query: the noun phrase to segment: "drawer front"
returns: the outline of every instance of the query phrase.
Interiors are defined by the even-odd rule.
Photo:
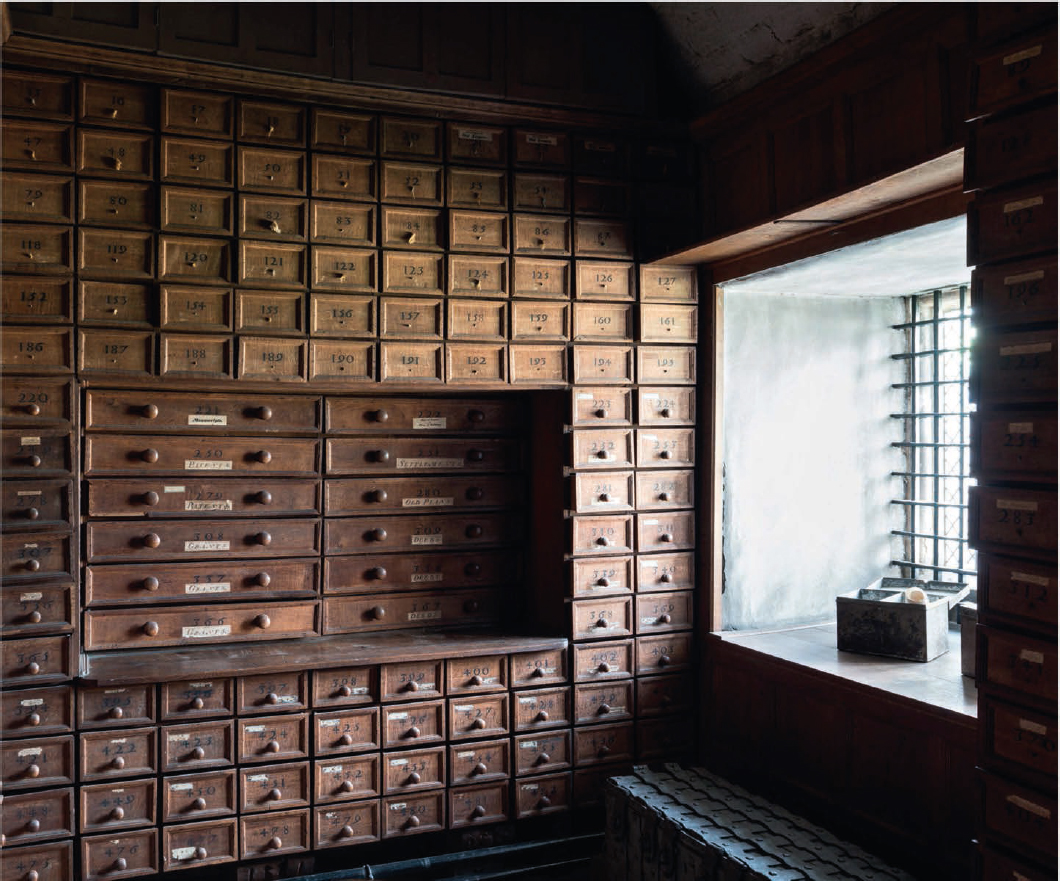
[[[508,658],[504,655],[489,655],[485,656],[476,656],[446,660],[446,693],[450,695],[471,694],[506,690],[508,677]]]
[[[73,172],[73,127],[65,124],[36,122],[22,122],[13,119],[4,121],[2,152],[5,168],[23,168],[44,171]]]
[[[1057,527],[1057,493],[978,486],[972,488],[969,509],[969,524],[970,540],[973,546],[1001,546],[1055,555]]]
[[[983,54],[973,60],[972,80],[973,84],[971,113],[980,115],[1022,103],[1038,95],[1056,91],[1057,75],[1057,37],[1054,29],[1050,32],[1032,34],[1005,44],[991,52]]]
[[[383,837],[386,839],[427,832],[439,831],[445,827],[445,791],[432,791],[412,795],[404,794],[382,799],[381,804],[383,828]]]
[[[509,289],[509,276],[508,261],[507,257],[472,256],[451,254],[448,258],[448,292],[451,296],[507,298]]]
[[[516,653],[510,656],[510,681],[512,687],[538,686],[565,683],[567,679],[567,650],[557,648],[531,652]]]
[[[238,159],[238,170],[237,185],[240,190],[304,195],[306,191],[306,158],[305,153],[264,148],[240,146],[237,153]]]
[[[163,777],[161,782],[162,790],[162,823],[169,823],[184,820],[205,820],[210,817],[229,816],[235,814],[235,771],[208,771],[203,773]]]
[[[311,285],[314,289],[338,291],[350,293],[361,292],[375,292],[378,288],[378,252],[373,250],[315,245],[312,250],[311,277]]]
[[[70,537],[44,534],[35,535],[31,534],[17,535],[8,534],[2,537],[2,567],[0,571],[6,581],[28,581],[72,575]]]
[[[571,266],[568,261],[562,260],[537,259],[528,257],[515,257],[513,261],[513,278],[512,297],[550,298],[569,299],[572,290],[571,277]]]
[[[667,303],[694,303],[697,299],[696,271],[694,267],[641,265],[640,270],[640,295],[642,300]]]
[[[159,287],[160,307],[160,324],[162,328],[184,331],[227,332],[232,328],[232,290],[170,285],[163,285]]]
[[[641,720],[636,723],[637,751],[637,760],[664,760],[670,757],[677,757],[685,760],[693,755],[694,741],[690,728],[681,717],[667,717],[663,718]]]
[[[574,223],[574,251],[577,256],[586,257],[619,258],[632,260],[633,256],[632,232],[627,224],[621,221],[578,219]]]
[[[565,770],[571,766],[571,752],[570,731],[561,731],[532,733],[513,737],[512,745],[516,777],[522,777],[530,774],[549,773]]]
[[[316,197],[362,201],[374,201],[377,197],[377,175],[376,164],[374,160],[316,154],[312,158],[312,195]]]
[[[71,323],[73,314],[72,303],[72,280],[67,278],[52,278],[37,276],[13,277],[7,276],[0,296],[2,300],[2,317],[5,324],[15,323],[40,324]]]
[[[1057,722],[1056,717],[1013,706],[990,695],[983,695],[983,723],[980,733],[981,755],[1002,768],[1018,773],[1044,786],[1047,781],[1056,777],[1057,769],[1056,747],[1057,739]]]
[[[519,448],[515,442],[489,439],[470,441],[459,439],[423,439],[383,438],[379,439],[333,439],[327,441],[327,473],[336,475],[360,473],[429,472],[437,470],[485,471],[507,471],[519,468]]]
[[[0,600],[0,631],[5,635],[30,635],[41,632],[72,631],[75,617],[73,595],[75,591],[72,585],[35,585],[25,585],[16,591],[6,592]]]
[[[6,685],[32,686],[70,679],[71,644],[69,635],[54,636],[19,639],[5,639],[0,645],[3,661],[2,676]]]
[[[506,738],[475,743],[460,744],[449,747],[449,780],[451,785],[462,785],[500,779],[506,779],[509,775],[509,744]]]
[[[976,265],[1050,250],[1055,247],[1057,236],[1057,185],[1038,184],[996,191],[979,195],[969,208],[968,214],[969,236],[969,261]]]
[[[361,705],[376,702],[379,694],[379,670],[373,666],[348,667],[314,671],[312,681],[313,706],[318,709]]]
[[[570,688],[537,688],[512,694],[512,723],[513,731],[530,731],[541,730],[569,725],[572,719],[570,704]]]
[[[88,559],[93,562],[112,560],[171,560],[186,561],[219,557],[303,556],[320,553],[319,525],[311,520],[255,520],[246,522],[232,521],[212,521],[96,522],[86,524],[86,550]]]
[[[664,636],[648,636],[636,639],[636,673],[640,675],[665,672],[670,670],[685,669],[690,666],[692,659],[692,638],[690,633],[677,633]]]
[[[99,181],[81,180],[80,185],[79,220],[84,223],[100,225],[141,228],[152,227],[154,220],[154,195],[150,184],[112,181]],[[214,224],[204,222],[202,226],[194,225],[185,228],[189,231],[212,231]],[[184,206],[186,213],[191,214],[190,204],[199,204],[187,199]],[[163,190],[163,200],[164,206],[167,190]]]
[[[222,819],[203,823],[170,826],[162,829],[162,870],[193,868],[235,861],[238,857],[236,819]]]
[[[639,383],[664,385],[679,384],[694,384],[696,380],[695,365],[695,349],[691,347],[681,347],[675,346],[661,347],[642,345],[637,348],[637,379]]]
[[[383,202],[441,206],[442,201],[443,187],[443,173],[441,167],[437,166],[391,162],[383,162],[381,173],[381,198]]]
[[[569,177],[549,174],[516,173],[514,177],[513,190],[513,208],[518,211],[566,212],[570,210],[571,198]]]
[[[513,158],[516,165],[524,165],[562,169],[570,167],[571,155],[570,138],[565,132],[541,131],[518,129],[513,134],[514,154]]]
[[[0,176],[3,191],[2,198],[3,215],[6,221],[22,220],[32,222],[73,223],[73,180],[68,177],[45,176],[4,171]]]
[[[632,598],[627,596],[616,596],[579,600],[571,602],[572,632],[575,639],[590,639],[626,637],[633,634],[634,627]]]
[[[78,151],[77,172],[82,175],[149,180],[153,177],[153,166],[154,140],[152,135],[144,134],[86,129],[78,129]]]
[[[630,187],[625,183],[587,178],[575,178],[574,199],[575,213],[581,215],[600,215],[618,217],[628,215],[630,207]]]
[[[633,509],[633,471],[622,472],[601,472],[581,473],[574,475],[574,510],[580,513],[602,513],[612,511],[624,511]]]
[[[409,792],[426,789],[434,789],[445,785],[446,775],[445,748],[440,746],[429,749],[383,754],[383,776],[384,794],[389,795],[401,792]]]
[[[325,762],[317,761],[313,763],[314,773],[314,804],[322,804],[378,796],[381,790],[380,753],[371,753],[364,755],[334,758]]]
[[[694,686],[691,672],[675,675],[655,676],[636,679],[636,691],[637,711],[639,716],[651,716],[689,712],[693,704]]]
[[[497,736],[509,732],[508,714],[508,697],[505,693],[497,695],[465,696],[449,699],[448,705],[449,723],[449,736],[451,740]]]
[[[350,633],[379,630],[405,629],[411,626],[454,627],[497,622],[500,617],[500,598],[494,589],[452,591],[441,594],[381,594],[365,597],[329,597],[324,600],[323,634]]]
[[[447,338],[457,340],[462,339],[478,341],[488,340],[497,341],[506,341],[508,332],[507,307],[505,303],[473,300],[450,299],[447,304]],[[485,350],[480,341],[476,345],[461,347],[461,350],[473,353],[476,349]],[[448,350],[451,354],[458,348],[450,345]],[[505,359],[501,358],[501,364],[503,369]]]
[[[444,692],[443,661],[411,661],[402,663],[386,664],[380,666],[380,700],[386,702],[416,698],[425,699],[441,696]]]
[[[238,282],[243,285],[273,288],[306,288],[308,252],[305,245],[274,242],[241,241]],[[297,329],[304,332],[304,324],[299,320]],[[237,330],[241,328],[237,321]]]
[[[569,773],[547,775],[517,782],[515,786],[515,812],[518,819],[569,810],[571,803],[571,779]]]
[[[632,761],[634,754],[633,746],[634,740],[634,726],[632,722],[573,729],[573,743],[574,765],[579,767],[606,762]]]
[[[234,764],[236,755],[233,723],[229,721],[209,721],[183,725],[168,725],[161,728],[161,768],[163,772],[197,771],[212,768],[225,768]]]
[[[154,317],[153,296],[147,284],[132,283],[126,284],[108,282],[80,281],[78,298],[80,323],[147,329],[153,327]]]
[[[980,770],[978,780],[982,797],[982,823],[987,834],[992,833],[1014,846],[1026,848],[1024,852],[1056,861],[1057,845],[1055,834],[1057,801],[1055,796],[1049,796]]]
[[[628,174],[629,149],[627,144],[621,140],[603,135],[575,135],[573,149],[575,172],[580,173],[610,176]]]
[[[501,475],[464,477],[452,476],[396,477],[375,477],[329,480],[325,481],[325,511],[329,516],[373,512],[381,513],[402,511],[410,514],[409,509],[445,509],[484,508],[519,505],[523,496],[521,484],[515,478]],[[441,542],[422,542],[422,544],[441,544]]]
[[[446,735],[445,712],[445,700],[439,700],[410,704],[396,704],[382,708],[382,727],[385,749],[444,741]]]
[[[308,708],[308,672],[296,672],[292,671],[240,677],[236,680],[236,705],[238,714],[255,714],[267,712],[303,710]]]
[[[158,831],[153,829],[122,832],[120,836],[107,835],[86,837],[81,840],[82,881],[102,881],[109,878],[154,875],[160,868],[158,849]]]
[[[154,779],[124,781],[119,784],[113,782],[79,787],[78,793],[80,801],[80,826],[82,833],[103,832],[131,827],[153,825],[156,821],[156,783]]]
[[[698,322],[696,307],[676,304],[645,304],[640,306],[640,339],[646,342],[696,343]]]
[[[275,602],[263,607],[259,604],[231,604],[206,613],[196,609],[117,609],[104,612],[90,611],[85,613],[84,628],[85,650],[92,651],[116,648],[218,643],[253,640],[294,638],[316,635],[316,602]]]
[[[114,126],[122,128],[147,128],[153,125],[157,100],[153,87],[120,81],[82,79],[80,91],[80,108],[79,121],[93,125]]]
[[[89,435],[85,440],[85,474],[143,474],[158,473],[191,474],[204,471],[219,472],[274,474],[306,476],[316,474],[318,467],[317,442],[310,439],[137,436]]]
[[[977,412],[972,414],[971,423],[972,455],[971,469],[981,479],[1055,481],[1057,470],[1057,426],[1055,420],[1043,417],[1041,412],[1024,411],[1020,412]]]
[[[659,471],[637,473],[637,507],[640,511],[670,508],[692,508],[694,504],[694,474],[690,471]]]
[[[1039,107],[995,120],[981,122],[970,129],[966,163],[967,167],[966,176],[970,188],[989,188],[1048,173],[1055,167],[1057,154],[1057,134],[1052,124],[1052,115],[1048,107]]]
[[[88,480],[88,513],[93,516],[116,516],[194,514],[316,514],[319,510],[319,486],[316,481],[291,479],[283,480],[264,475],[256,480],[236,479],[222,481],[181,478],[181,485],[164,484],[154,479]]]
[[[380,749],[379,711],[376,706],[338,711],[326,714],[320,713],[314,714],[314,755],[318,757],[376,750]]]
[[[208,679],[161,683],[160,714],[163,721],[200,718],[216,716],[231,716],[234,712],[234,682],[230,679]]]
[[[159,236],[159,278],[163,280],[210,285],[222,285],[232,282],[232,249],[228,240],[197,238],[179,238],[171,236]]]
[[[161,192],[161,228],[167,231],[193,234],[232,235],[234,210],[232,194],[228,192],[180,187],[162,187]]]
[[[235,150],[233,145],[220,142],[167,137],[162,137],[160,180],[167,182],[188,183],[197,185],[220,186],[232,186],[234,179],[234,164]]]
[[[693,512],[660,512],[649,515],[637,514],[638,551],[653,553],[675,550],[692,549],[695,545],[695,525]]]
[[[264,811],[279,810],[308,806],[310,802],[309,762],[302,762],[263,766],[240,770],[239,774],[240,800],[239,810],[241,814]]]
[[[266,102],[252,101],[241,99],[239,103],[238,122],[236,136],[237,140],[247,142],[286,146],[306,146],[306,110],[300,106]]]
[[[574,677],[576,682],[597,681],[618,678],[627,678],[633,675],[634,667],[634,648],[632,640],[572,645],[572,661],[574,668]]]
[[[272,292],[236,291],[235,331],[268,334],[299,334],[305,332],[305,311],[304,294],[292,292]]]
[[[694,568],[693,555],[689,553],[669,554],[648,557],[644,556],[638,557],[637,592],[681,589],[685,590],[695,588],[693,578]]]
[[[507,380],[507,347],[503,345],[495,345],[478,343],[450,343],[445,346],[446,363],[445,370],[446,381],[451,383],[468,382],[491,382],[502,383]],[[481,317],[486,313],[475,313]]]
[[[633,568],[633,558],[628,556],[585,559],[572,561],[571,593],[576,598],[583,598],[601,596],[618,593],[629,593],[634,589]]]
[[[74,862],[72,842],[70,840],[8,849],[0,851],[0,872],[4,877],[18,881],[64,881],[74,876]]]
[[[464,162],[474,165],[484,164],[489,165],[506,164],[508,156],[507,130],[501,127],[473,126],[456,122],[449,122],[446,127],[447,141],[447,155],[450,162]]]
[[[634,680],[619,681],[603,683],[581,684],[574,686],[574,724],[587,724],[616,721],[634,718]]]
[[[443,324],[444,308],[441,300],[425,300],[383,298],[380,303],[380,336],[384,338],[405,339],[441,339],[443,334]],[[416,363],[400,358],[400,365]],[[409,352],[415,351],[415,347],[410,347]]]
[[[310,311],[310,334],[315,336],[374,337],[376,330],[376,302],[374,297],[366,296],[313,294],[311,298]]]
[[[1047,701],[1054,701],[1057,688],[1057,650],[1055,642],[1049,642],[980,625],[977,629],[977,664],[981,678],[990,684],[1012,689],[1024,695]]]
[[[77,692],[78,703],[77,720],[79,730],[125,727],[133,725],[152,725],[155,721],[154,687],[146,685],[80,688]]]
[[[272,716],[237,720],[238,759],[240,763],[246,763],[307,758],[309,753],[308,719],[306,713],[287,716]]]
[[[508,215],[504,213],[495,213],[464,211],[454,209],[449,211],[449,231],[448,244],[453,251],[499,253],[507,253],[510,249],[508,222]]]
[[[307,809],[266,814],[258,814],[240,818],[240,858],[245,859],[308,850],[311,845],[309,813]]]
[[[617,429],[605,430],[581,430],[573,432],[573,463],[575,468],[612,468],[633,465],[633,432],[629,430]]]
[[[152,432],[171,431],[200,433],[214,431],[227,434],[244,431],[256,435],[276,432],[315,433],[319,425],[319,399],[308,397],[255,396],[153,392],[149,390],[134,392],[111,392],[89,391],[86,396],[86,428]]]
[[[595,299],[628,301],[636,299],[636,280],[635,269],[632,264],[589,261],[579,260],[577,264],[576,285],[576,297],[580,300],[591,300]]]
[[[693,591],[681,591],[679,592],[657,592],[637,597],[635,611],[637,635],[689,629],[694,625]]]
[[[985,624],[995,616],[1021,627],[1055,633],[1057,628],[1058,593],[1056,568],[1026,561],[981,554],[978,558],[979,615]]]
[[[68,736],[6,741],[0,745],[0,769],[5,790],[11,791],[37,787],[71,785],[74,781],[74,739]]]
[[[314,849],[344,846],[371,842],[380,840],[380,808],[378,799],[367,800],[316,808],[314,812]]]
[[[388,248],[441,249],[445,241],[445,233],[441,211],[437,210],[402,208],[384,206],[382,210],[381,233],[383,246]]]
[[[619,515],[590,517],[578,516],[571,520],[571,553],[575,555],[585,555],[613,553],[619,554],[632,552],[633,548],[633,515]]]
[[[508,197],[508,178],[504,171],[495,171],[479,168],[460,168],[450,167],[447,173],[447,204],[451,207],[493,209],[502,210],[507,207]]]
[[[14,379],[6,378],[2,385],[2,415],[5,425],[26,427],[33,426],[63,426],[69,424],[72,411],[71,388],[69,380],[34,376]],[[12,328],[6,328],[5,336],[11,332]]]
[[[575,427],[587,427],[617,425],[628,425],[632,420],[632,390],[607,387],[580,388],[573,394],[571,420]]]
[[[1043,871],[1023,861],[1012,858],[980,844],[977,853],[978,859],[981,869],[982,877],[991,881],[1051,881],[1052,871]]]
[[[610,383],[624,384],[633,382],[633,348],[629,346],[591,346],[577,345],[573,349],[574,384]]]
[[[3,338],[2,367],[5,373],[72,373],[73,361],[73,334],[69,328],[46,328],[40,327],[28,328],[6,327]],[[42,379],[25,380],[36,385],[42,384]],[[29,414],[33,404],[26,404],[25,410]]]
[[[601,342],[631,342],[633,338],[633,311],[631,306],[623,304],[605,303],[574,303],[574,330],[573,339]]]
[[[695,388],[675,388],[661,388],[641,389],[637,392],[638,398],[638,416],[641,425],[664,427],[675,424],[695,424]]]
[[[510,367],[510,383],[515,384],[528,384],[538,386],[566,385],[567,379],[567,354],[565,345],[522,345],[512,344],[509,349]]]
[[[73,789],[60,789],[26,794],[6,795],[4,801],[4,811],[1,819],[4,847],[74,835],[74,814]],[[19,877],[13,874],[9,876],[5,865],[5,877]]]
[[[46,74],[11,71],[7,71],[3,88],[3,109],[5,113],[25,114],[43,118],[72,119],[74,102],[74,81],[68,77],[50,76]]]
[[[1035,331],[1023,333],[983,336],[974,343],[979,358],[972,360],[976,366],[972,378],[973,398],[980,402],[997,402],[1014,403],[1022,401],[1050,401],[1057,397],[1057,333],[1055,329],[1048,331]]]
[[[562,302],[534,301],[514,301],[512,307],[511,339],[518,340],[566,341],[570,334],[570,305]]]
[[[79,734],[80,754],[80,781],[86,781],[139,776],[158,773],[158,757],[157,730],[152,728],[87,732]]]
[[[375,154],[377,147],[377,121],[375,116],[318,107],[312,107],[312,129],[310,145],[313,149],[330,151],[340,153],[360,153]]]
[[[509,789],[506,781],[449,790],[449,828],[457,829],[509,820]]]
[[[313,200],[311,210],[310,238],[314,242],[334,243],[360,247],[371,247],[377,245],[376,222],[376,207],[369,205],[360,205],[338,202],[328,202]],[[281,228],[289,228],[290,224],[281,224]]]
[[[1055,256],[1047,256],[999,266],[981,266],[972,273],[972,307],[979,312],[984,327],[1056,322],[1057,318],[1057,261]]]
[[[79,335],[79,369],[82,374],[97,374],[101,373],[142,378],[154,375],[154,335],[150,332],[120,332],[108,330],[80,330]]]
[[[91,566],[86,571],[85,590],[86,606],[123,604],[140,605],[146,602],[174,602],[197,603],[242,599],[311,598],[315,596],[318,566],[315,560],[299,561],[264,561],[251,565],[209,564],[187,564],[104,566]]]
[[[6,691],[0,694],[0,706],[2,710],[2,734],[4,738],[15,736],[58,734],[72,732],[74,723],[74,699],[73,690],[69,685],[48,688],[13,691]]]
[[[231,138],[233,133],[234,99],[227,95],[172,89],[162,89],[162,103],[161,126],[163,131],[185,132],[220,138]]]
[[[390,118],[384,117],[381,121],[381,139],[380,150],[383,156],[411,156],[426,159],[442,159],[442,137],[441,124],[437,122]]]
[[[514,252],[518,254],[553,256],[571,254],[571,230],[570,221],[567,217],[536,215],[517,215],[513,215],[513,228]]]

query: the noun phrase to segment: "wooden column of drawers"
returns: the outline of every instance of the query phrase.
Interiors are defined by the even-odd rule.
[[[972,123],[965,167],[965,188],[976,193],[969,209],[969,263],[973,265],[973,307],[977,333],[972,362],[973,395],[978,408],[972,419],[972,473],[979,480],[969,504],[969,532],[978,556],[977,684],[979,689],[978,820],[978,869],[985,879],[1054,877],[1057,870],[1056,828],[1057,654],[1057,390],[1056,25],[1050,30],[999,40],[1006,35],[984,34],[973,64]]]

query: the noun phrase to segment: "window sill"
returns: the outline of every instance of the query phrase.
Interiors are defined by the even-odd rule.
[[[839,651],[837,647],[836,623],[821,624],[766,631],[723,631],[710,634],[713,638],[787,662],[954,714],[973,719],[977,718],[977,690],[973,679],[961,675],[960,632],[949,630],[949,651],[932,661],[923,663]]]

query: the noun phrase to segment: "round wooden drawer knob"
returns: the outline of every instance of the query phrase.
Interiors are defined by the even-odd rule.
[[[192,750],[191,757],[195,760],[201,760],[205,758],[205,750],[201,747],[197,747]]]
[[[663,492],[659,493],[658,500],[665,502],[670,501],[671,497],[669,492]]]
[[[674,536],[670,533],[663,533],[659,536],[659,540],[664,543],[672,543],[674,540]]]
[[[30,559],[24,564],[24,568],[29,571],[34,572],[39,571],[41,567],[40,561],[36,559]]]
[[[41,724],[42,718],[38,713],[32,713],[25,719],[25,724],[31,727],[36,727]]]
[[[159,408],[153,404],[148,404],[141,407],[140,412],[141,416],[148,419],[156,419],[159,414]]]
[[[191,701],[190,706],[193,709],[198,710],[202,710],[205,705],[203,699],[200,697],[196,697]]]
[[[485,721],[481,718],[474,718],[471,722],[469,727],[474,730],[478,730],[482,729],[486,727]]]
[[[595,453],[596,458],[603,460],[608,459],[609,455],[606,450],[600,450]]]
[[[597,580],[596,585],[600,587],[609,587],[611,583],[607,577],[602,577]]]
[[[468,412],[468,420],[473,423],[479,424],[485,421],[485,413],[482,411],[477,409],[473,409]]]
[[[42,616],[39,610],[34,610],[25,616],[25,620],[29,623],[35,624],[42,622]]]
[[[142,537],[142,544],[146,547],[154,549],[159,547],[162,541],[160,536],[155,533],[148,533]]]
[[[482,568],[480,564],[472,562],[467,564],[464,569],[466,575],[473,577],[477,577],[481,574]]]
[[[550,762],[550,758],[549,754],[545,753],[541,753],[536,759],[534,765],[541,765],[546,764]]]
[[[607,673],[611,671],[611,668],[609,664],[605,662],[601,662],[597,667],[597,671],[601,673]]]
[[[369,454],[370,460],[379,463],[386,463],[391,459],[389,451],[384,449],[385,450],[377,450],[373,451]]]
[[[388,500],[388,493],[382,489],[373,490],[369,495],[369,501],[376,503],[382,503]]]
[[[389,413],[384,408],[370,412],[369,417],[371,421],[383,423],[389,420]]]
[[[471,462],[482,462],[485,456],[484,451],[473,449],[467,452],[467,460]]]
[[[483,681],[482,677],[476,674],[472,676],[469,680],[469,685],[476,687],[482,685]]]
[[[598,757],[603,758],[610,754],[611,750],[607,745],[601,745],[597,752]]]
[[[660,582],[668,583],[672,581],[672,574],[669,572],[662,572],[659,578]]]
[[[273,836],[267,843],[267,847],[274,850],[282,848],[282,839],[277,836]]]
[[[385,617],[386,611],[384,607],[380,606],[374,606],[369,611],[369,616],[374,620],[381,620]]]
[[[667,625],[671,623],[672,620],[670,614],[664,613],[657,619],[659,624]]]
[[[603,408],[596,409],[594,412],[595,417],[603,419],[608,417],[608,410]]]
[[[477,819],[485,816],[486,812],[482,805],[476,805],[474,809],[471,811],[470,816],[473,819]]]
[[[40,510],[36,507],[29,507],[25,512],[26,519],[33,520],[38,520],[40,517]]]
[[[600,618],[592,625],[597,628],[607,628],[609,625],[608,621],[604,618]]]
[[[339,739],[339,744],[345,746],[353,745],[353,740],[352,736],[348,733],[344,733]]]
[[[39,832],[41,825],[39,819],[33,818],[26,823],[26,828],[28,832],[34,833]]]
[[[148,576],[142,580],[141,585],[143,589],[150,591],[158,591],[160,584],[159,579],[153,576]]]
[[[194,854],[194,858],[200,860],[204,859],[208,856],[207,851],[204,847],[200,846],[195,848]]]
[[[344,697],[349,697],[353,694],[352,688],[348,685],[342,685],[338,690],[339,696]]]
[[[39,873],[35,870],[29,870],[24,877],[25,881],[39,881],[40,877]],[[4,838],[0,837],[0,844],[4,844]]]
[[[599,706],[598,711],[598,715],[606,715],[610,714],[611,710],[610,706],[606,703],[604,703]]]
[[[124,809],[119,806],[112,809],[109,816],[113,820],[117,821],[123,819],[125,815]]]
[[[536,667],[531,671],[530,676],[534,678],[539,678],[545,675],[543,670],[539,667]]]
[[[37,455],[31,455],[24,458],[27,465],[31,467],[38,468],[42,465],[42,459]]]
[[[404,686],[404,690],[410,692],[415,692],[419,690],[419,684],[414,681],[410,681]]]
[[[661,667],[665,667],[671,665],[671,658],[667,655],[661,655],[657,664]]]
[[[278,753],[280,750],[280,744],[275,740],[270,740],[265,747],[266,752],[274,753]]]
[[[420,825],[420,821],[418,817],[414,815],[409,816],[405,823],[405,827],[417,827]]]
[[[377,528],[370,531],[368,534],[369,539],[373,541],[380,542],[387,540],[388,534],[384,528]]]
[[[192,802],[191,806],[193,810],[204,810],[206,807],[206,801],[202,797],[198,797]]]
[[[31,778],[36,778],[40,776],[41,768],[36,764],[31,764],[26,768],[25,772],[25,776]]]
[[[261,629],[268,629],[271,625],[271,620],[269,616],[263,613],[255,617],[254,622],[255,626]]]
[[[159,454],[157,450],[148,448],[140,453],[140,457],[144,462],[153,464],[158,462],[159,458]]]
[[[123,756],[116,756],[110,763],[113,767],[120,770],[125,767],[126,762]]]
[[[466,537],[471,538],[480,538],[483,534],[483,528],[477,524],[471,524],[466,527],[465,532]]]
[[[669,707],[673,702],[673,698],[669,695],[662,695],[660,698],[660,704],[665,707]]]
[[[472,768],[470,774],[473,775],[481,775],[487,773],[488,769],[485,763],[479,762]]]
[[[376,566],[369,570],[367,574],[370,580],[385,580],[388,574],[386,569],[381,566]]]
[[[264,490],[257,493],[254,498],[257,503],[265,505],[270,505],[273,501],[273,497],[272,493],[266,490]]]
[[[339,788],[343,792],[352,792],[354,789],[354,784],[349,780],[344,780]]]
[[[159,626],[157,622],[149,621],[143,625],[142,632],[149,637],[155,637],[159,632]]]
[[[150,491],[141,495],[141,501],[148,506],[154,506],[158,504],[160,500],[159,496],[155,491]]]
[[[266,587],[271,583],[271,576],[265,572],[260,572],[254,578],[254,582],[257,586]]]
[[[111,718],[115,719],[119,719],[123,718],[124,714],[124,710],[120,707],[115,706],[110,709],[108,714]]]
[[[32,675],[36,675],[41,672],[41,668],[39,662],[30,662],[25,669],[28,674]]]
[[[672,459],[672,451],[668,450],[663,450],[659,452],[659,458],[666,460]]]
[[[547,711],[541,709],[537,714],[534,721],[543,722],[548,721],[549,715]]]
[[[353,837],[354,831],[352,827],[348,825],[344,825],[340,831],[340,837],[346,838]]]
[[[420,729],[416,726],[412,726],[406,731],[406,736],[410,738],[418,738],[420,735]]]
[[[473,614],[479,612],[480,605],[477,600],[469,600],[464,603],[463,608],[466,613]]]
[[[478,501],[484,499],[484,490],[479,487],[470,487],[466,493],[466,499],[473,501]]]
[[[271,407],[266,406],[258,407],[255,412],[256,417],[264,421],[268,421],[272,419],[273,415],[273,411]]]
[[[266,450],[262,450],[257,452],[254,456],[254,460],[262,464],[267,464],[271,462],[273,457],[270,451]]]
[[[537,803],[537,809],[545,809],[551,806],[552,803],[550,798],[547,796],[542,796]]]
[[[279,696],[274,693],[268,693],[265,699],[266,703],[271,705],[275,705],[279,703]]]
[[[282,792],[278,788],[274,788],[269,791],[267,798],[272,801],[279,801],[282,797]]]
[[[601,536],[596,539],[596,544],[600,546],[607,546],[611,544],[610,539],[605,536]]]
[[[670,418],[672,414],[670,408],[664,408],[659,411],[659,416],[662,418]]]
[[[112,864],[112,868],[116,871],[123,871],[127,869],[128,863],[126,859],[122,857],[118,857]]]
[[[415,785],[420,783],[422,778],[419,773],[414,771],[409,774],[407,778],[406,783],[410,785]]]
[[[272,542],[272,537],[270,533],[262,531],[256,534],[255,539],[256,543],[263,546],[269,546]]]
[[[603,493],[599,495],[598,500],[603,503],[608,503],[612,501],[612,496],[608,493]]]
[[[27,404],[24,409],[27,414],[33,416],[37,416],[41,414],[41,409],[39,405],[35,403]]]

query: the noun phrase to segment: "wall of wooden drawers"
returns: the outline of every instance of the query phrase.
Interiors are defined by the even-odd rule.
[[[521,124],[512,108],[506,120],[407,116],[399,104],[383,109],[307,103],[305,95],[261,96],[111,78],[98,68],[91,75],[5,69],[3,85],[3,576],[3,866],[5,878],[122,878],[466,828],[596,806],[601,778],[640,760],[683,757],[691,751],[693,633],[697,292],[693,269],[638,264],[637,206],[653,187],[687,188],[687,144],[605,131]]]

